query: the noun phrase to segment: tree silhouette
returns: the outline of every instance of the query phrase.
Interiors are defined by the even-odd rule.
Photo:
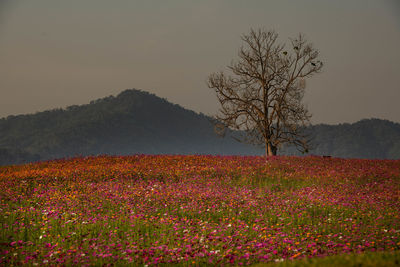
[[[320,71],[323,65],[318,59],[318,51],[299,34],[297,38],[291,39],[288,49],[282,44],[277,42],[278,34],[274,31],[266,31],[262,29],[254,30],[252,29],[249,34],[241,36],[244,44],[240,49],[238,55],[239,59],[231,63],[228,68],[233,74],[228,76],[223,72],[212,73],[208,78],[208,87],[214,89],[221,105],[220,111],[215,119],[225,127],[242,130],[246,133],[239,140],[264,145],[266,156],[276,155],[277,149],[286,143],[294,145],[301,151],[308,151],[309,145],[309,140],[303,129],[309,125],[311,116],[306,107],[302,102],[306,85],[305,79]]]

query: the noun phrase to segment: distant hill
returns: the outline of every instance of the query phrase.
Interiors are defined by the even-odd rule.
[[[216,135],[210,117],[190,111],[147,92],[132,89],[124,91],[118,95],[104,98],[93,101],[89,104],[45,111],[27,115],[10,116],[0,119],[0,165],[83,155],[114,154],[114,155],[141,154],[180,154],[261,155],[265,152],[262,148],[240,143],[230,137],[233,133],[228,133],[226,137],[222,138]],[[369,158],[400,158],[400,124],[384,120],[370,119],[351,124],[329,125],[313,125],[308,130],[314,138],[313,143],[314,149],[309,153],[320,155],[330,155],[340,157]],[[297,154],[292,148],[285,148],[283,154]]]
[[[400,159],[400,124],[386,120],[374,119],[365,119],[352,124],[326,125],[316,125],[311,128],[314,139],[315,149],[311,151],[316,154],[328,154],[339,157],[356,158],[365,158],[396,159]]]
[[[374,119],[364,119],[360,121],[352,124],[347,123],[336,125],[332,125],[320,124],[311,126],[307,130],[312,138],[312,145],[313,149],[309,150],[311,154],[320,155],[330,155],[335,157],[352,158],[383,159],[400,159],[400,124],[386,120]],[[284,151],[285,154],[293,154],[298,155],[294,148],[289,148]]]
[[[262,154],[262,149],[257,147],[240,143],[228,137],[222,138],[215,134],[213,125],[209,117],[183,108],[147,92],[132,89],[123,91],[117,97],[112,96],[96,100],[87,105],[71,106],[64,109],[56,109],[27,115],[9,116],[0,120],[0,148],[17,151],[21,153],[40,155],[42,160],[83,155],[114,154],[123,155],[136,153],[147,154],[219,154],[223,155],[232,154]],[[22,162],[16,159],[16,163]]]
[[[40,156],[36,154],[32,154],[23,150],[19,149],[0,148],[0,165],[9,165],[17,163],[27,163],[36,161],[40,160]]]

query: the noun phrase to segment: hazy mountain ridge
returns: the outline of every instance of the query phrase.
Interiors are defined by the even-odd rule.
[[[400,159],[400,124],[386,120],[376,119],[364,119],[352,124],[346,123],[335,125],[320,124],[310,126],[307,130],[312,138],[312,148],[309,154],[322,155],[330,155],[334,157],[355,158],[382,159]],[[300,155],[294,148],[287,148],[282,151],[286,154]]]
[[[400,158],[400,124],[386,120],[374,119],[364,119],[352,124],[326,125],[315,125],[310,129],[314,136],[315,149],[312,151],[317,154],[322,154],[326,152],[331,155],[336,156],[359,158],[387,158],[389,159]]]
[[[89,104],[78,106],[71,106],[64,109],[56,109],[27,115],[11,116],[0,120],[0,148],[7,148],[23,150],[27,153],[39,154],[42,159],[49,159],[79,155],[116,154],[120,155],[138,153],[161,154],[259,154],[262,149],[256,147],[238,143],[231,138],[221,138],[216,135],[209,117],[183,108],[147,92],[136,90],[126,90],[115,97],[111,96],[93,101]]]
[[[0,148],[0,165],[6,165],[18,163],[27,163],[36,161],[40,160],[40,156],[36,154],[32,154],[22,150],[18,149],[14,149]]]
[[[80,155],[115,154],[120,155],[140,153],[147,154],[222,154],[263,155],[263,149],[249,145],[239,143],[228,136],[224,138],[218,137],[215,133],[211,118],[194,112],[149,93],[133,89],[124,91],[118,95],[104,98],[93,101],[89,104],[69,106],[65,109],[57,109],[26,115],[10,116],[0,119],[0,164],[22,163],[42,159],[50,159]],[[368,119],[352,124],[327,125],[323,124],[314,125],[307,129],[313,137],[313,148],[311,154],[359,158],[400,158],[400,124],[378,119]],[[284,149],[283,154],[297,154],[293,148]]]

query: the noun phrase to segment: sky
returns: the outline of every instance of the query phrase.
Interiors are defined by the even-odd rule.
[[[396,0],[212,0],[67,0],[0,0],[0,117],[30,113],[77,104],[85,104],[95,99],[117,94],[126,89],[135,88],[150,92],[189,109],[209,115],[215,115],[219,107],[214,90],[207,88],[206,81],[210,73],[223,70],[234,60],[242,43],[240,36],[249,32],[251,28],[261,28],[275,30],[279,35],[279,41],[283,43],[301,33],[320,51],[320,58],[324,63],[323,72],[308,79],[304,101],[313,115],[312,122],[329,124],[350,123],[366,118],[379,118],[400,122],[400,1]]]

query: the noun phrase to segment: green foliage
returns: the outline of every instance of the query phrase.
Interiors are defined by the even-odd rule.
[[[339,266],[344,267],[354,267],[358,266],[369,267],[382,266],[391,267],[400,266],[400,251],[394,251],[392,252],[371,252],[359,254],[351,254],[337,255],[328,257],[320,258],[311,258],[299,260],[287,260],[279,263],[257,264],[252,266],[260,267],[264,266],[267,267],[271,266],[278,267],[316,267],[320,266],[333,267]]]

